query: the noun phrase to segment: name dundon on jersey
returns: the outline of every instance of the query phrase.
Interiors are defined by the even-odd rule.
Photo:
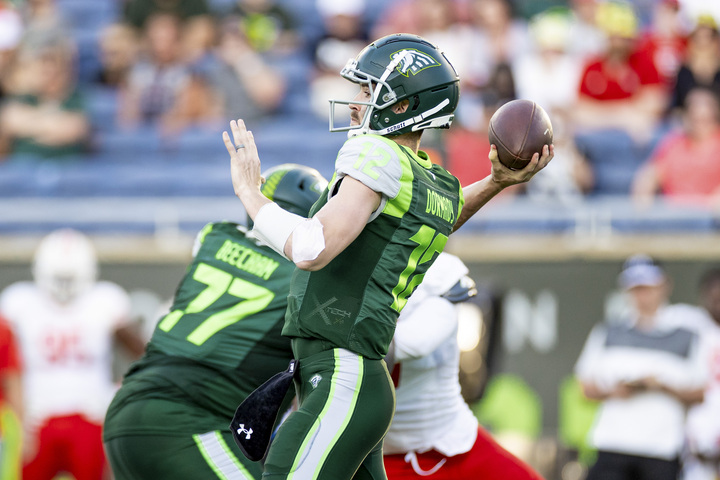
[[[170,312],[160,319],[149,342],[145,356],[133,365],[127,375],[111,409],[140,398],[161,398],[199,405],[217,414],[222,428],[226,428],[238,404],[252,391],[277,372],[286,369],[292,356],[289,339],[280,336],[287,304],[286,297],[294,265],[266,246],[260,245],[247,235],[244,228],[233,223],[223,222],[208,224],[198,236],[197,252],[176,292]],[[141,433],[142,426],[134,426],[131,433],[122,425],[112,425],[113,434]],[[188,425],[168,425],[166,429],[183,428]],[[211,429],[213,425],[202,425],[198,427]]]
[[[334,174],[327,191],[313,207],[311,215],[318,211],[336,191],[342,178],[348,175],[383,195],[382,203],[358,237],[323,269],[313,272],[296,269],[291,284],[284,336],[319,338],[369,358],[378,359],[385,356],[394,331],[397,318],[412,292],[421,282],[426,271],[444,247],[463,205],[462,191],[458,180],[443,168],[432,163],[424,152],[417,154],[384,137],[375,135],[361,135],[348,139],[338,154]]]

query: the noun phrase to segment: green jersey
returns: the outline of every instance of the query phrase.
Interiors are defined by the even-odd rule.
[[[334,175],[326,192],[314,206],[311,215],[321,208],[334,193],[343,177],[348,175],[383,195],[381,204],[359,236],[340,254],[322,269],[312,272],[296,269],[291,282],[287,316],[283,334],[292,337],[318,338],[372,359],[385,357],[394,332],[397,318],[412,292],[421,282],[426,271],[443,249],[462,208],[463,198],[459,181],[442,167],[432,164],[424,152],[414,153],[390,140],[376,135],[361,135],[349,139],[339,152]]]
[[[166,399],[198,406],[222,419],[224,430],[239,403],[252,391],[277,372],[285,370],[292,356],[289,339],[281,336],[293,264],[266,246],[260,245],[237,223],[210,223],[199,234],[194,258],[176,292],[170,312],[159,321],[143,357],[131,367],[110,409],[120,408],[128,402],[143,398]],[[113,435],[147,432],[142,425],[112,425]],[[202,422],[198,427],[207,429],[206,420],[187,418],[174,425],[167,425],[165,430],[193,428],[192,421]]]

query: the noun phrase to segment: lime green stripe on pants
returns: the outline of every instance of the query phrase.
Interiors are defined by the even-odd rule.
[[[295,381],[300,403],[298,411],[292,413],[280,428],[270,448],[265,464],[263,479],[316,480],[365,479],[380,480],[386,478],[382,461],[382,440],[389,427],[395,407],[394,390],[384,361],[368,359],[343,349],[324,350],[299,360],[299,374]]]
[[[22,428],[21,423],[15,412],[6,405],[0,405],[0,480],[19,480],[21,477],[21,457],[22,435]]]

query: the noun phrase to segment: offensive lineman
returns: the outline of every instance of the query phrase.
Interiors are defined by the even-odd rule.
[[[241,455],[227,428],[236,407],[247,395],[278,371],[286,368],[292,356],[289,339],[280,335],[286,308],[290,278],[294,265],[262,243],[243,227],[235,223],[219,222],[206,225],[197,236],[193,260],[178,288],[170,312],[160,320],[147,347],[145,356],[130,368],[107,413],[104,434],[105,445],[116,480],[210,479],[215,478],[238,480],[261,478],[261,467]],[[267,171],[262,193],[296,215],[305,215],[328,183],[316,170],[298,165],[284,164]]]
[[[298,266],[292,277],[284,335],[292,337],[292,348],[300,367],[295,383],[300,406],[281,426],[268,452],[263,476],[269,479],[385,479],[381,444],[394,411],[394,390],[384,362],[399,313],[448,239],[448,235],[505,187],[527,181],[552,159],[552,146],[547,146],[521,171],[508,170],[498,162],[495,150],[491,149],[492,175],[463,189],[458,180],[419,151],[421,132],[427,128],[448,128],[459,98],[459,81],[455,71],[438,47],[415,35],[399,34],[384,37],[368,45],[340,74],[361,87],[354,101],[331,101],[350,106],[351,126],[335,128],[331,109],[331,131],[347,130],[350,137],[337,155],[334,177],[307,219],[291,214],[262,195],[259,158],[252,134],[241,120],[230,124],[233,138],[226,132],[222,135],[230,157],[234,189],[255,224],[253,232]]]

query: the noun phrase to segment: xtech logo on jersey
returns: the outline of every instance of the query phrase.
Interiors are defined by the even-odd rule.
[[[440,66],[440,63],[430,55],[415,49],[404,49],[391,54],[391,59],[395,60],[398,56],[403,55],[401,62],[398,65],[397,70],[406,77],[409,77],[410,72],[411,74],[416,75],[423,70],[432,67]]]

